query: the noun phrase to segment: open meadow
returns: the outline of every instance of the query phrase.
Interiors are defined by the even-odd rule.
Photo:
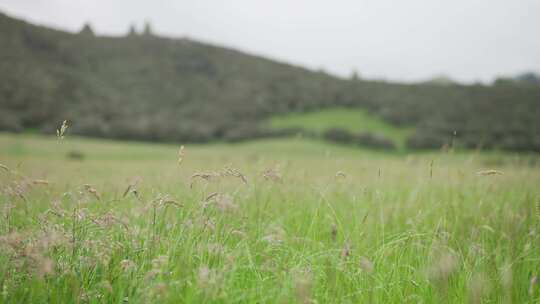
[[[258,140],[234,144],[186,145],[183,150],[173,145],[83,139],[67,135],[63,140],[50,136],[0,134],[0,303],[401,303],[537,303],[540,299],[538,280],[540,269],[540,159],[537,155],[471,151],[385,152],[332,145],[320,141],[298,138]]]

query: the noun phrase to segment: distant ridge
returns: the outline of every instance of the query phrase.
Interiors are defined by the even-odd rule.
[[[307,111],[336,106],[346,106],[363,108],[397,126],[416,127],[416,131],[408,141],[410,148],[438,148],[452,141],[466,147],[477,147],[540,151],[540,86],[519,82],[488,86],[443,85],[428,83],[409,85],[353,79],[346,80],[303,68],[188,39],[171,39],[152,35],[149,26],[147,34],[127,34],[123,37],[104,37],[93,34],[90,26],[77,34],[36,26],[0,13],[0,130],[8,131],[37,130],[41,132],[52,132],[62,120],[69,119],[71,132],[82,135],[110,138],[182,142],[202,142],[214,140],[240,140],[258,137],[283,135],[262,128],[260,122],[272,115],[294,111]]]

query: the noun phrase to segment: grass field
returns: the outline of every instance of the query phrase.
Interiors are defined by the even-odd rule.
[[[272,117],[267,124],[273,129],[296,128],[301,128],[318,133],[320,133],[332,128],[338,128],[353,132],[369,132],[383,135],[391,140],[399,146],[403,148],[406,138],[413,133],[413,128],[401,128],[393,126],[362,109],[342,108],[333,108],[313,112],[303,113],[295,113]]]
[[[187,145],[179,163],[178,146],[80,139],[68,134],[62,141],[52,137],[0,134],[0,303],[420,303],[538,303],[540,296],[537,277],[540,272],[540,158],[535,155],[465,152],[398,155],[335,146],[303,139],[277,139],[235,144]]]

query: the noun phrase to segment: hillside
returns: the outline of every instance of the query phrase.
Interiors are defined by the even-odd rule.
[[[262,128],[260,122],[274,115],[292,112],[303,112],[332,107],[356,107],[369,112],[398,127],[415,128],[415,133],[406,141],[410,148],[438,148],[452,140],[452,134],[456,131],[455,142],[466,147],[477,147],[540,151],[540,86],[517,83],[503,83],[496,86],[475,86],[422,84],[408,85],[359,80],[343,80],[326,74],[186,39],[169,39],[147,33],[122,37],[103,37],[93,35],[89,27],[77,35],[34,25],[0,14],[0,130],[17,132],[29,130],[51,133],[64,118],[70,122],[70,132],[81,135],[109,138],[180,142],[205,142],[213,140],[239,140],[265,136],[284,135],[291,131],[275,131]]]

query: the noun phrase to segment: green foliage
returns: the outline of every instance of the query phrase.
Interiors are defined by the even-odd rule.
[[[415,131],[410,141],[412,148],[430,148],[446,143],[448,135],[456,131],[463,146],[539,151],[540,86],[512,82],[503,85],[487,86],[440,85],[428,84],[404,85],[355,79],[349,80],[336,78],[329,75],[186,39],[169,39],[147,34],[118,37],[104,37],[87,34],[72,34],[32,25],[0,14],[0,125],[0,130],[15,131],[38,129],[44,133],[52,133],[60,121],[69,120],[74,134],[98,137],[177,142],[205,142],[215,140],[238,140],[270,136],[273,132],[260,127],[260,121],[291,112],[309,112],[338,107],[362,109],[344,113],[314,115],[329,127],[354,128],[372,133],[380,133],[401,145],[411,129]],[[345,125],[327,125],[328,119],[334,119],[340,123]],[[352,118],[352,113],[357,113],[361,119]]]

